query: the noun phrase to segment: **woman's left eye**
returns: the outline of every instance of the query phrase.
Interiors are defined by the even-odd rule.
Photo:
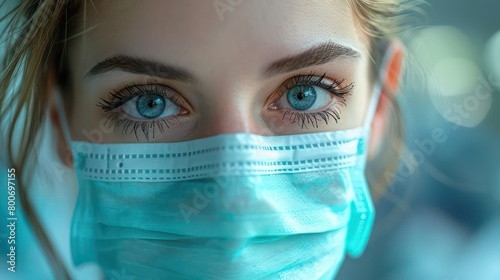
[[[122,91],[114,91],[109,93],[109,100],[101,98],[101,102],[96,105],[101,107],[105,112],[119,110],[125,115],[127,115],[135,119],[150,120],[163,118],[171,116],[182,115],[188,112],[182,107],[183,101],[179,94],[169,87],[157,84],[149,84],[145,85],[133,85],[125,87]]]
[[[344,80],[339,81],[335,80],[331,81],[326,80],[325,75],[321,76],[316,76],[312,75],[298,75],[286,81],[278,92],[281,96],[270,105],[271,109],[283,109],[299,113],[308,113],[308,111],[314,111],[323,110],[329,107],[335,99],[337,99],[345,101],[345,95],[350,93],[353,87],[353,84],[342,86]]]
[[[285,109],[290,109],[299,111],[314,110],[318,110],[323,108],[327,106],[331,102],[333,98],[331,93],[326,90],[321,88],[317,86],[309,85],[297,85],[286,91],[278,102],[274,103],[279,107]]]
[[[152,119],[165,117],[175,115],[180,111],[180,107],[176,105],[172,102],[161,95],[155,94],[146,94],[138,96],[131,99],[122,105],[123,112],[132,117],[139,119]]]

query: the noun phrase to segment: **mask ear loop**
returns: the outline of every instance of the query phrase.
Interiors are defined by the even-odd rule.
[[[378,105],[380,97],[382,90],[382,85],[387,81],[388,75],[387,69],[389,61],[393,59],[396,52],[396,46],[390,46],[386,51],[383,58],[378,76],[373,89],[372,94],[365,119],[364,126],[365,131],[369,131],[374,118],[376,109]]]
[[[353,189],[354,197],[351,206],[351,218],[348,229],[346,241],[346,251],[352,258],[356,258],[362,255],[367,245],[373,226],[375,215],[374,207],[369,188],[364,171],[365,170],[368,145],[372,122],[377,108],[381,93],[383,84],[386,80],[387,76],[386,71],[389,60],[393,58],[395,51],[394,47],[390,47],[386,52],[382,61],[382,65],[381,70],[372,92],[363,129],[365,133],[364,137],[360,140],[358,150],[361,156],[358,163],[359,173],[353,176]]]

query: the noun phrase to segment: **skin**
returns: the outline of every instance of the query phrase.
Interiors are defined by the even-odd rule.
[[[68,48],[72,85],[71,92],[63,92],[72,102],[65,107],[72,140],[102,143],[169,142],[185,141],[225,133],[252,133],[264,135],[294,134],[343,130],[362,126],[373,86],[370,75],[369,39],[356,28],[353,15],[345,0],[314,1],[314,5],[298,0],[276,1],[242,1],[230,10],[217,12],[212,1],[185,1],[150,0],[146,1],[123,1],[105,4],[98,0],[92,7],[86,24],[92,28],[78,38],[69,41]],[[178,117],[165,117],[171,127],[163,132],[150,130],[147,138],[142,131],[122,133],[122,127],[108,119],[112,114],[135,121],[146,121],[126,115],[122,107],[106,113],[97,105],[102,99],[108,100],[109,92],[121,90],[132,83],[138,84],[151,83],[173,88],[182,108]],[[296,75],[311,75],[318,77],[325,74],[325,82],[343,81],[337,88],[344,88],[353,82],[354,87],[345,99],[345,105],[340,105],[341,98],[330,94],[327,90],[316,87],[326,101],[321,108],[307,112],[318,112],[333,103],[340,111],[340,120],[319,121],[317,127],[310,124],[306,128],[283,117],[285,110],[296,111],[288,104],[282,84]],[[148,74],[132,73],[117,69],[93,75],[86,74],[100,62],[118,54],[138,57],[184,69],[196,77],[196,82],[153,77],[162,70],[154,69]],[[395,51],[383,73],[383,91],[372,126],[370,156],[374,155],[385,131],[390,96],[396,92],[401,59],[401,48],[394,44]],[[356,56],[342,55],[327,62],[273,75],[266,75],[266,68],[274,62],[298,55],[327,41],[355,52]],[[59,150],[64,162],[68,163],[67,144],[62,136],[60,122],[53,104],[52,119],[59,134]],[[52,72],[49,91],[53,93],[58,82]]]

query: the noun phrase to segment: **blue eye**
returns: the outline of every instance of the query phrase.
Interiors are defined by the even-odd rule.
[[[159,95],[152,94],[143,95],[138,97],[136,101],[136,109],[140,115],[146,118],[155,118],[161,115],[166,107],[166,101],[164,97]]]
[[[273,104],[278,108],[288,109],[298,111],[310,111],[319,110],[324,108],[330,103],[331,103],[334,97],[330,92],[324,89],[319,86],[303,84],[301,85],[295,85],[286,90],[282,97]]]
[[[138,132],[141,131],[147,141],[155,137],[155,132],[164,133],[166,129],[178,124],[180,119],[184,119],[189,117],[189,105],[185,99],[174,89],[166,85],[160,84],[130,84],[118,91],[116,90],[110,91],[107,99],[103,98],[95,105],[101,108],[105,112],[110,112],[107,120],[114,122],[115,126],[115,130],[121,130],[123,134],[134,133],[139,142]]]
[[[307,110],[311,108],[314,104],[317,98],[317,94],[313,86],[309,85],[297,85],[290,89],[287,93],[287,100],[291,107],[297,110]]]
[[[349,94],[353,87],[353,83],[346,86],[342,87],[344,80],[332,80],[325,78],[326,72],[323,76],[307,75],[297,75],[285,81],[277,92],[280,96],[278,99],[270,104],[268,108],[275,110],[285,110],[283,114],[306,114],[312,112],[315,114],[319,113],[312,111],[324,110],[338,103],[345,104],[345,96]],[[299,115],[305,119],[309,116],[303,115]]]
[[[161,95],[155,94],[144,94],[133,98],[126,102],[122,107],[123,112],[135,118],[142,119],[151,119],[175,115],[179,112],[180,108],[168,99]]]

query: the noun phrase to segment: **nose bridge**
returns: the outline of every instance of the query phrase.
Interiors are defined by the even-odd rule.
[[[257,96],[252,87],[246,86],[241,83],[232,82],[237,79],[232,79],[226,76],[224,81],[220,80],[207,95],[202,112],[200,122],[204,136],[210,136],[219,134],[240,133],[245,133],[262,134],[264,126],[260,117],[260,107],[263,105],[256,101]]]
[[[266,127],[263,123],[260,114],[263,105],[263,101],[259,98],[259,90],[258,75],[255,71],[258,67],[256,60],[248,62],[242,54],[248,52],[250,47],[247,45],[235,42],[232,48],[225,48],[221,49],[217,43],[210,47],[210,52],[212,55],[204,65],[213,65],[212,61],[217,61],[217,67],[207,68],[203,70],[207,82],[204,89],[203,96],[203,108],[201,108],[199,133],[202,131],[203,136],[210,136],[219,134],[242,133],[247,133],[262,134]]]
[[[230,98],[222,102],[216,106],[212,107],[212,110],[210,118],[211,122],[209,126],[213,134],[238,133],[254,133],[255,123],[254,118],[250,112],[252,108],[249,108],[248,100],[234,98]]]

